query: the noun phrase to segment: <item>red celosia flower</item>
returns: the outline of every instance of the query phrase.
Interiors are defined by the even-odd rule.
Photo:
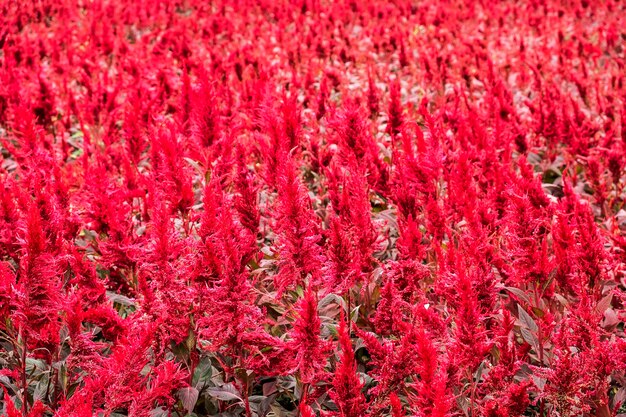
[[[341,356],[333,377],[333,389],[330,393],[331,397],[336,404],[339,410],[337,415],[343,417],[361,417],[367,415],[367,403],[362,391],[363,385],[358,376],[352,343],[346,327],[345,319],[342,317],[338,330],[339,340],[339,344],[341,348]]]
[[[243,414],[377,416],[607,416],[619,414],[624,392],[624,289],[626,282],[625,146],[624,7],[620,1],[561,1],[471,2],[382,1],[210,2],[0,0],[0,376],[5,393],[2,411],[11,416],[174,415]],[[328,343],[339,317],[339,343]]]
[[[316,297],[310,287],[306,291],[302,299],[298,303],[296,311],[297,316],[291,332],[291,340],[287,346],[295,352],[295,369],[298,373],[299,379],[306,384],[314,384],[323,378],[328,357],[331,352],[331,348],[328,342],[322,340],[320,337],[321,322],[318,314]]]
[[[322,260],[321,248],[318,244],[321,238],[317,230],[317,220],[304,186],[298,177],[293,163],[288,157],[281,166],[277,182],[278,188],[276,225],[280,255],[279,270],[275,278],[276,287],[279,296],[287,289],[302,284],[308,276],[315,282],[319,279]]]

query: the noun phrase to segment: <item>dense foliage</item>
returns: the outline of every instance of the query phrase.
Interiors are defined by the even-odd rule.
[[[10,417],[73,416],[256,416],[420,417],[611,416],[621,413],[626,394],[625,288],[626,256],[626,3],[619,0],[430,1],[280,0],[0,0],[0,410]]]

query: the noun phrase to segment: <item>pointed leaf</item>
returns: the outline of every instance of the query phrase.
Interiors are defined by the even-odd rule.
[[[226,384],[221,387],[210,388],[206,391],[210,394],[209,395],[217,399],[224,401],[231,401],[235,400],[243,402],[241,395],[237,389],[231,384]]]
[[[603,313],[611,306],[613,294],[609,292],[609,294],[602,298],[598,303],[596,307],[596,309],[598,313]]]
[[[187,413],[191,413],[195,407],[199,395],[199,391],[194,387],[186,387],[179,390],[178,395]]]
[[[538,331],[538,327],[536,323],[532,317],[518,304],[518,313],[520,322],[525,326],[533,332],[537,332]]]

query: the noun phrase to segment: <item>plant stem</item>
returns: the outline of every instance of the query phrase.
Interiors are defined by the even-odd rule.
[[[22,389],[23,387],[22,398],[22,416],[27,417],[28,413],[28,390],[26,369],[27,347],[27,337],[24,333],[23,327],[20,331],[21,332],[22,346],[21,369]]]

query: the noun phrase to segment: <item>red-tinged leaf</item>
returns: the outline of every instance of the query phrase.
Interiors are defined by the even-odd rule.
[[[523,339],[529,344],[534,347],[537,352],[538,350],[538,340],[536,335],[528,329],[526,328],[521,328],[520,331]]]
[[[186,387],[178,390],[178,396],[182,403],[185,410],[189,413],[193,411],[198,400],[199,392],[195,387]]]
[[[505,289],[514,295],[518,300],[522,301],[526,304],[530,304],[530,300],[527,294],[522,290],[518,288],[512,287],[505,287]]]
[[[602,322],[602,327],[606,329],[612,329],[621,322],[618,316],[614,310],[610,308],[609,308],[605,310],[604,314],[604,318]]]
[[[210,396],[223,401],[234,401],[243,402],[241,394],[232,384],[226,384],[220,387],[210,388],[206,389]]]
[[[599,313],[604,314],[607,309],[611,306],[613,295],[614,294],[610,293],[609,294],[605,296],[597,303],[596,307],[596,311]]]
[[[264,383],[262,387],[263,393],[263,395],[267,397],[276,392],[277,392],[277,385],[276,381],[271,381],[273,382]]]
[[[532,317],[518,304],[518,314],[520,322],[528,329],[533,333],[538,331],[538,327],[536,323]]]

